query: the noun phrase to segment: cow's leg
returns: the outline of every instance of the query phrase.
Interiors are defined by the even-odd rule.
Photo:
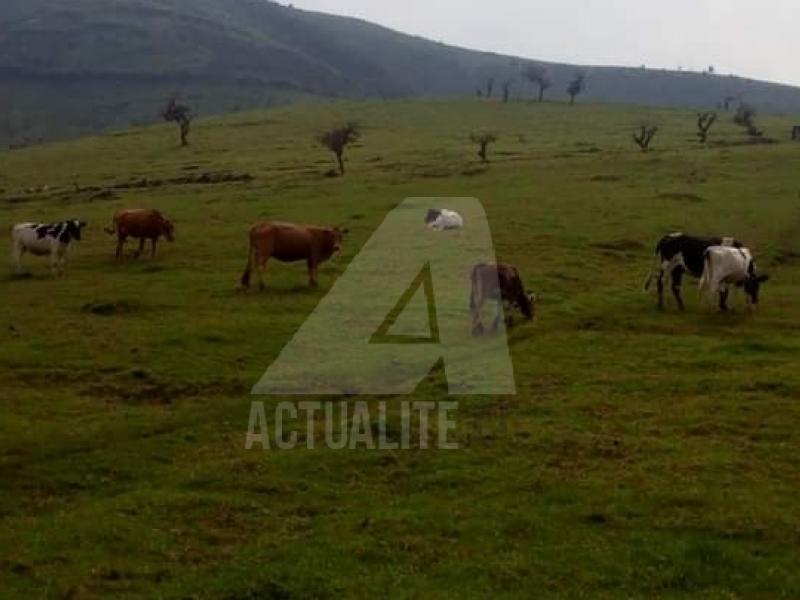
[[[117,260],[122,260],[124,256],[123,252],[124,248],[124,245],[126,241],[126,236],[119,233],[117,243],[116,256],[115,254]]]
[[[318,285],[317,279],[318,267],[318,263],[313,257],[307,260],[309,279],[309,283],[310,287],[317,287]]]
[[[721,286],[719,290],[719,308],[721,312],[728,312],[729,308],[728,304],[727,304],[730,292],[727,286]]]
[[[503,304],[504,304],[502,300],[498,300],[496,312],[496,316],[493,322],[492,328],[492,332],[495,333],[499,332],[500,324],[502,321],[504,312],[503,309]]]
[[[61,275],[60,268],[60,255],[58,245],[54,244],[51,249],[50,261],[51,267],[51,272],[53,276],[57,277]]]
[[[664,282],[665,272],[662,268],[659,272],[657,281],[658,303],[658,308],[663,311],[664,307]]]
[[[479,336],[483,335],[484,331],[481,316],[480,305],[476,305],[472,310],[472,336]]]
[[[267,260],[262,260],[256,259],[256,267],[259,283],[259,290],[263,291],[265,289],[264,276],[266,270],[267,264]]]
[[[154,237],[151,241],[152,241],[151,256],[152,259],[155,259],[157,255],[157,247],[158,237]]]
[[[14,269],[16,274],[22,273],[22,268],[21,259],[26,250],[24,244],[16,242],[12,246],[12,260]]]
[[[134,259],[138,259],[140,257],[144,250],[145,244],[145,238],[141,238],[139,241],[139,246],[138,250],[134,253]]]
[[[682,281],[684,273],[684,269],[682,267],[678,267],[671,272],[672,287],[672,291],[680,311],[685,311],[685,306],[681,294]]]

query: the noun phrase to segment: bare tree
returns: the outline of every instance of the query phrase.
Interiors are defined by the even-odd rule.
[[[470,139],[474,143],[478,144],[479,146],[478,156],[481,158],[482,162],[488,162],[488,149],[489,145],[497,141],[497,135],[488,132],[472,133]]]
[[[569,84],[567,88],[567,92],[570,97],[570,104],[573,105],[577,96],[581,94],[585,90],[586,86],[586,77],[585,73],[578,73],[575,77]]]
[[[707,112],[705,113],[698,113],[698,122],[697,120],[698,133],[697,133],[700,143],[706,143],[710,129],[715,123],[717,119],[717,113],[713,112]]]
[[[636,133],[633,134],[633,139],[643,152],[648,152],[652,141],[658,131],[658,127],[642,125],[638,134]]]
[[[350,122],[346,124],[328,131],[322,134],[317,138],[320,144],[335,154],[341,176],[345,174],[345,169],[343,156],[346,147],[360,138],[360,128],[358,124],[354,122]]]
[[[503,103],[508,103],[510,99],[511,93],[512,88],[515,80],[506,80],[503,84]]]
[[[525,75],[530,82],[538,87],[538,101],[541,102],[544,100],[544,94],[552,85],[552,81],[545,66],[533,64],[529,64],[525,71]]]
[[[488,98],[492,98],[494,89],[495,82],[495,78],[494,77],[490,77],[487,81],[486,90],[486,97]]]
[[[162,111],[161,115],[164,120],[168,122],[175,122],[180,127],[180,132],[181,146],[188,146],[188,137],[190,132],[191,124],[193,117],[191,110],[188,106],[179,104],[176,97],[171,97]]]
[[[748,135],[758,138],[763,136],[763,130],[758,129],[755,123],[756,110],[752,106],[743,103],[739,107],[733,119],[734,123],[746,129]]]

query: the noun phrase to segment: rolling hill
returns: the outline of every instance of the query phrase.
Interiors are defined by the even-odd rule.
[[[519,78],[522,59],[462,49],[403,34],[360,20],[304,11],[261,0],[6,0],[0,6],[0,144],[16,144],[68,137],[155,120],[166,95],[179,94],[205,115],[276,104],[308,97],[344,98],[472,95],[492,77],[499,83],[516,78],[515,95],[530,96],[533,90]],[[550,97],[564,98],[566,85],[579,69],[588,73],[589,86],[585,97],[590,100],[671,106],[715,107],[726,96],[742,96],[764,112],[800,113],[800,89],[731,77],[640,69],[547,64],[553,82]]]

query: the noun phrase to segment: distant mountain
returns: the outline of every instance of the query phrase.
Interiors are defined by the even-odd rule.
[[[262,0],[1,0],[0,5],[0,144],[10,144],[73,136],[155,120],[165,98],[177,92],[204,115],[291,101],[303,97],[401,97],[474,94],[495,78],[494,94],[499,96],[503,81],[515,79],[514,96],[534,94],[532,88],[520,75],[526,60],[462,49],[403,34],[364,21],[299,10]],[[579,70],[587,74],[588,88],[581,100],[622,102],[653,105],[714,107],[726,97],[741,96],[764,112],[800,113],[800,88],[724,76],[613,67],[590,67],[543,63],[553,82],[547,97],[564,100],[566,86]]]

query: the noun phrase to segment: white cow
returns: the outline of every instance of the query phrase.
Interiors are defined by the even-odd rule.
[[[754,308],[758,305],[760,286],[770,279],[768,275],[759,275],[752,254],[749,249],[726,246],[712,246],[705,250],[704,259],[704,269],[699,286],[700,292],[709,291],[713,294],[719,294],[719,306],[722,311],[728,311],[727,301],[729,294],[729,285],[744,288],[748,305]]]
[[[457,212],[446,209],[430,209],[427,214],[425,220],[428,227],[435,231],[440,231],[458,229],[464,228],[464,220]]]
[[[39,256],[49,256],[53,275],[63,275],[67,251],[71,240],[81,240],[81,230],[86,226],[85,222],[77,220],[70,220],[54,224],[24,223],[15,225],[12,229],[12,257],[14,269],[18,273],[22,272],[21,258],[27,252]]]

